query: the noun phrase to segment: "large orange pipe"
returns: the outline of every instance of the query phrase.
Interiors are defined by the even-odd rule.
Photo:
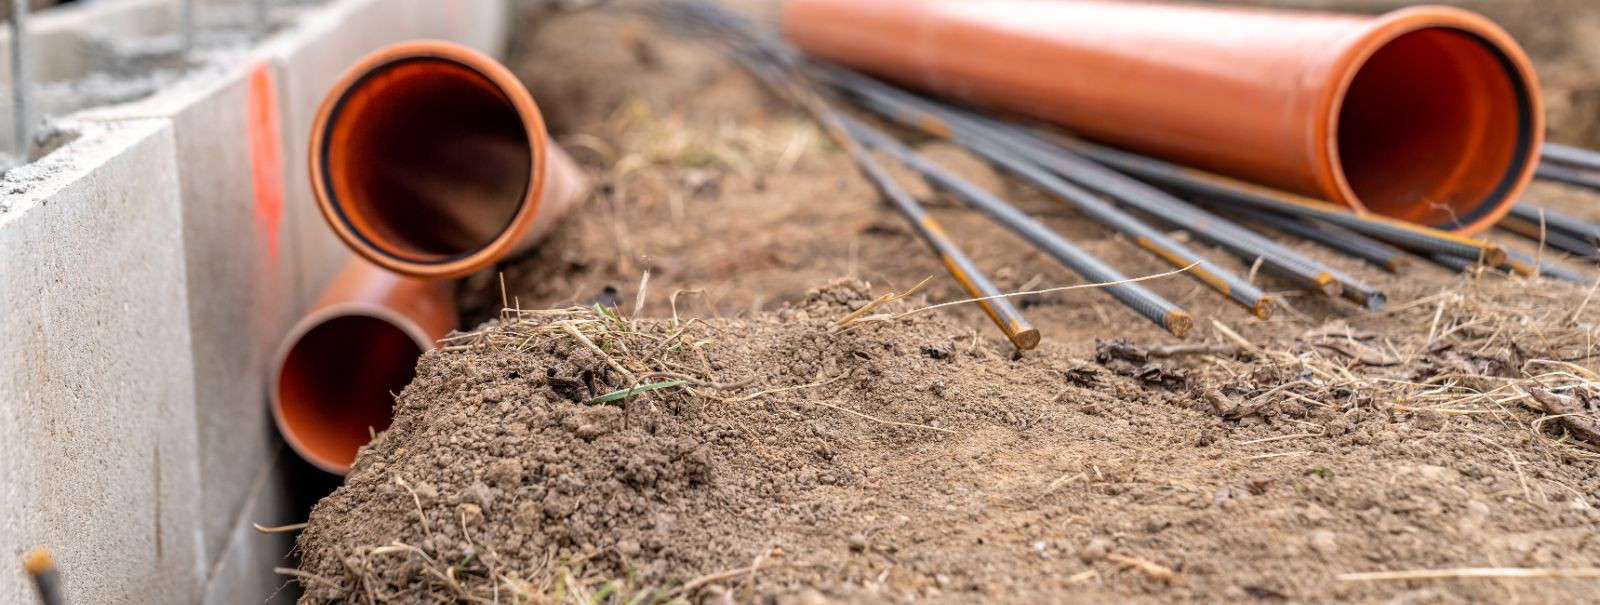
[[[412,380],[417,359],[458,324],[452,282],[405,277],[354,257],[341,270],[311,309],[290,331],[279,348],[269,386],[272,414],[283,437],[298,454],[319,468],[338,474],[347,473],[359,447],[367,443],[371,435],[390,426],[394,396]]]
[[[1459,9],[1431,6],[1407,8],[1378,17],[1170,3],[1093,0],[788,0],[782,18],[785,34],[810,54],[963,101],[1043,118],[1094,138],[1189,165],[1335,201],[1358,210],[1469,233],[1484,231],[1508,211],[1533,174],[1543,133],[1543,109],[1536,77],[1527,56],[1510,36],[1486,18]]]
[[[440,279],[464,276],[532,245],[581,193],[585,180],[576,165],[547,135],[541,113],[527,89],[507,68],[480,52],[449,42],[421,41],[391,45],[360,60],[330,91],[318,112],[311,135],[310,172],[319,207],[337,235],[361,256],[389,270],[412,276]]]

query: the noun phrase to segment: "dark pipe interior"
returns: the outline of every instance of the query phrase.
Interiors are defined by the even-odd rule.
[[[1343,99],[1337,130],[1338,155],[1346,178],[1361,203],[1374,212],[1425,224],[1446,225],[1463,222],[1505,196],[1503,182],[1516,167],[1520,141],[1532,130],[1524,91],[1499,52],[1480,38],[1456,29],[1432,28],[1404,34],[1382,47],[1362,65]]]
[[[394,399],[391,393],[399,393],[413,378],[416,361],[423,351],[405,331],[383,319],[361,315],[344,315],[327,320],[306,333],[294,345],[281,368],[278,387],[281,413],[287,430],[309,456],[331,465],[346,466],[353,462],[358,448],[368,442],[371,434],[389,427]]]
[[[488,244],[510,224],[524,200],[531,176],[533,145],[514,104],[490,79],[468,66],[443,58],[414,58],[396,61],[370,73],[347,92],[330,119],[325,163],[333,200],[353,228],[383,252],[407,260],[424,262],[444,260],[468,254]]]

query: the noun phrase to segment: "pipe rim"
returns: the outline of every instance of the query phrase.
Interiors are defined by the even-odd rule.
[[[274,356],[268,388],[271,409],[275,425],[287,444],[304,460],[320,469],[335,475],[346,475],[352,465],[339,463],[313,451],[301,438],[286,419],[281,398],[281,379],[289,356],[304,337],[316,329],[333,320],[352,317],[364,317],[381,321],[405,333],[423,354],[436,348],[436,343],[418,324],[403,314],[380,304],[349,302],[324,307],[311,312],[296,323],[281,342]]]
[[[527,88],[508,68],[481,52],[457,43],[438,40],[425,40],[395,44],[369,54],[350,68],[330,90],[319,108],[313,123],[309,148],[309,168],[314,196],[326,221],[344,243],[360,256],[381,267],[400,274],[431,279],[450,279],[464,276],[492,264],[510,252],[531,225],[542,204],[549,142],[542,113]],[[521,119],[530,148],[531,169],[517,208],[506,227],[497,236],[475,249],[433,260],[416,259],[386,248],[354,225],[333,190],[329,157],[332,142],[329,135],[345,103],[360,86],[385,70],[408,62],[429,60],[449,62],[468,69],[485,78],[503,93]]]
[[[1498,60],[1508,79],[1517,103],[1517,133],[1510,164],[1493,190],[1470,210],[1449,223],[1428,225],[1436,228],[1468,234],[1480,233],[1490,228],[1511,209],[1532,178],[1538,163],[1538,150],[1544,138],[1544,113],[1538,78],[1531,61],[1516,40],[1494,22],[1474,12],[1449,6],[1423,5],[1399,9],[1376,17],[1360,35],[1361,40],[1336,60],[1327,94],[1318,99],[1317,115],[1326,117],[1315,122],[1313,159],[1324,170],[1317,186],[1360,214],[1378,214],[1362,202],[1347,177],[1340,155],[1338,132],[1343,102],[1360,71],[1378,51],[1405,35],[1433,29],[1453,30],[1473,38]]]

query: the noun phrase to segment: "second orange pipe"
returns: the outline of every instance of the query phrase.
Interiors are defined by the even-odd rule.
[[[1536,76],[1524,52],[1508,34],[1487,19],[1460,9],[1430,6],[1402,9],[1378,17],[1174,3],[1080,0],[788,0],[782,19],[785,34],[809,54],[966,102],[1046,119],[1093,138],[1192,166],[1334,201],[1357,210],[1468,233],[1483,231],[1505,214],[1531,178],[1543,134],[1543,110]]]

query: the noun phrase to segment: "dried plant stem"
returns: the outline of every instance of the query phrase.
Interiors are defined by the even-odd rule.
[[[1600,568],[1452,568],[1450,569],[1428,569],[1393,571],[1347,573],[1336,576],[1336,580],[1348,582],[1475,578],[1504,579],[1600,578]]]

